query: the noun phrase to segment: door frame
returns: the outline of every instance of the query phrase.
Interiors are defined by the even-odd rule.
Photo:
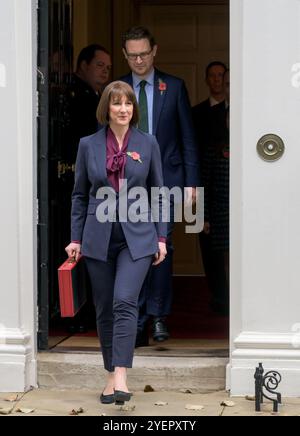
[[[38,321],[38,346],[39,350],[48,350],[49,322],[49,221],[49,169],[48,158],[49,136],[49,79],[48,75],[49,67],[49,9],[48,0],[39,0],[38,9],[38,83],[39,104],[38,125],[38,198],[39,206],[38,229],[38,306],[39,310]]]
[[[64,119],[64,103],[58,94],[54,94],[59,103],[59,113],[55,115],[56,124],[54,127],[54,118],[50,108],[53,104],[53,96],[50,92],[50,87],[56,86],[55,90],[69,83],[69,66],[68,70],[68,77],[64,74],[65,70],[64,59],[60,56],[64,49],[69,48],[65,42],[71,40],[66,32],[64,27],[69,13],[71,20],[72,8],[72,0],[38,0],[38,86],[39,103],[38,126],[38,199],[39,205],[38,228],[38,305],[39,309],[38,324],[38,346],[40,350],[48,350],[49,322],[53,309],[53,300],[58,309],[58,286],[56,266],[53,261],[62,263],[59,257],[54,243],[60,236],[56,230],[54,220],[56,216],[54,211],[55,201],[53,193],[61,191],[53,183],[58,178],[57,174],[61,151],[57,152],[56,147],[51,146],[56,143],[63,144],[56,130],[58,122],[62,123]],[[53,15],[56,10],[58,33],[51,32],[51,23],[54,19]],[[55,70],[55,61],[53,54],[58,52],[58,68]],[[68,60],[70,61],[72,50],[68,50]],[[70,6],[66,15],[66,5]],[[57,245],[62,246],[63,253],[63,246],[59,240]],[[60,252],[60,257],[64,256]]]
[[[50,306],[49,301],[50,271],[49,256],[50,246],[49,242],[50,234],[50,212],[49,203],[50,199],[49,190],[49,166],[48,157],[49,138],[50,134],[49,129],[49,87],[50,83],[48,75],[49,67],[49,33],[50,29],[49,16],[49,4],[48,0],[39,0],[39,29],[43,29],[39,33],[38,59],[39,73],[39,99],[40,111],[38,119],[39,127],[38,168],[38,188],[39,210],[38,239],[38,298],[39,312],[38,345],[40,350],[48,350],[49,322],[49,314]],[[138,0],[132,0],[132,5],[135,5],[134,12],[135,19],[138,19],[141,4],[178,5],[229,5],[229,0],[164,0],[160,1]],[[112,9],[112,13],[116,13],[116,9]],[[117,43],[120,44],[119,37]]]

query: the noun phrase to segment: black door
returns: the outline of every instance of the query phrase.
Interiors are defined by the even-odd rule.
[[[72,0],[39,0],[39,57],[38,61],[39,69],[39,137],[38,168],[39,226],[38,230],[39,252],[38,261],[39,281],[39,349],[48,349],[49,325],[50,321],[60,316],[58,291],[57,268],[67,258],[64,249],[70,237],[66,225],[70,199],[68,195],[69,172],[73,169],[68,167],[64,161],[64,150],[67,146],[66,141],[68,120],[65,114],[65,91],[69,83],[73,67],[72,40]]]

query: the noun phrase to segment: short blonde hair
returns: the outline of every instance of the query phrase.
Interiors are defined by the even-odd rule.
[[[108,85],[105,89],[103,93],[97,109],[97,114],[96,114],[98,122],[103,126],[109,124],[109,107],[112,99],[116,98],[120,98],[124,96],[133,104],[133,116],[130,125],[138,125],[139,121],[139,109],[136,97],[134,92],[131,86],[125,82],[119,81],[115,81]]]

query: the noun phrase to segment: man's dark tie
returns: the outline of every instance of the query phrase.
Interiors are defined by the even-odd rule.
[[[148,105],[147,96],[145,89],[145,85],[146,87],[147,83],[146,81],[141,81],[140,84],[139,102],[140,112],[140,119],[139,128],[143,131],[147,133],[149,133],[148,109]]]

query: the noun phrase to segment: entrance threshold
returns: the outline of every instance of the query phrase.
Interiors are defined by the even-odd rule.
[[[128,377],[131,391],[143,391],[148,384],[156,391],[189,391],[193,393],[205,393],[225,390],[226,369],[229,359],[222,357],[186,357],[182,357],[149,356],[135,355],[133,368],[128,371]],[[98,389],[100,393],[106,381],[106,372],[103,367],[102,358],[98,352],[73,352],[68,353],[42,352],[38,353],[38,379],[39,387],[43,389],[57,389],[61,390],[70,389]]]
[[[160,344],[151,340],[149,346],[137,348],[135,351],[135,356],[166,357],[214,357],[227,358],[229,355],[229,344],[228,340],[182,339],[171,339]],[[99,354],[99,343],[97,337],[73,336],[66,339],[53,348],[49,353],[58,353],[77,354],[92,353]]]

